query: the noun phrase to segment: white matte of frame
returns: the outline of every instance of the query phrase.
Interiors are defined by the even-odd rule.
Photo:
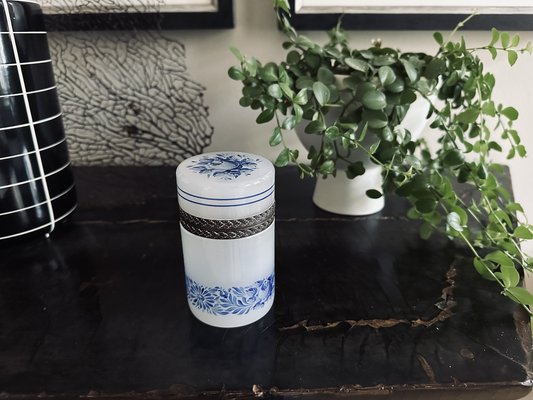
[[[419,14],[469,14],[475,12],[482,14],[533,14],[533,0],[295,0],[295,10],[297,14],[316,13],[352,13]]]
[[[86,13],[141,12],[218,12],[218,0],[94,0],[90,1],[84,0],[39,0],[44,12],[50,14],[58,14],[69,13],[75,10],[76,13]]]

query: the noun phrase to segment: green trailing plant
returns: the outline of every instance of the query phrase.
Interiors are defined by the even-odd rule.
[[[282,148],[274,164],[281,167],[294,162],[302,177],[335,175],[343,162],[343,170],[350,179],[366,173],[361,161],[351,162],[349,156],[352,151],[365,152],[372,161],[383,168],[384,181],[383,190],[407,198],[412,205],[407,217],[423,221],[420,230],[422,238],[429,238],[435,230],[442,230],[450,237],[464,243],[472,251],[474,268],[484,277],[497,283],[503,295],[520,304],[532,315],[533,295],[520,285],[521,272],[533,270],[533,261],[521,249],[521,241],[533,239],[533,227],[527,223],[523,209],[499,183],[498,176],[502,171],[502,166],[491,161],[491,153],[507,151],[507,158],[525,157],[526,151],[513,124],[519,116],[516,109],[498,103],[493,97],[496,79],[485,67],[478,54],[487,50],[492,57],[505,56],[512,67],[521,53],[532,53],[531,41],[522,46],[519,36],[492,29],[490,43],[481,47],[469,47],[463,38],[453,39],[466,20],[445,39],[439,31],[433,35],[438,47],[435,55],[413,52],[405,53],[383,46],[376,40],[369,49],[352,49],[340,24],[329,32],[329,41],[323,46],[296,32],[289,22],[290,8],[287,0],[274,0],[274,7],[281,27],[288,39],[282,45],[288,52],[283,62],[262,64],[253,57],[245,57],[235,48],[231,49],[241,64],[228,70],[229,76],[243,85],[240,105],[259,111],[256,121],[259,125],[275,119],[276,123],[268,143]],[[433,134],[438,135],[438,149],[433,153],[423,140],[415,140],[409,131],[399,127],[410,106],[420,95],[430,102],[428,118]],[[286,146],[283,136],[302,123],[307,134],[321,136],[320,148],[311,147],[303,162],[297,151]],[[465,202],[455,188],[458,183],[470,185],[478,194]],[[328,123],[327,114],[334,109],[340,110],[339,117]],[[369,190],[366,195],[376,198],[384,195],[379,190]],[[337,87],[336,77],[344,74],[343,85]]]

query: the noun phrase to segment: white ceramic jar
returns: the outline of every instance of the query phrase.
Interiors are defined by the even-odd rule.
[[[236,327],[253,323],[265,315],[273,305],[275,284],[274,267],[274,209],[275,171],[271,162],[261,156],[237,152],[218,152],[198,155],[183,161],[178,167],[176,172],[180,213],[180,227],[182,242],[188,303],[193,314],[202,322],[216,327]]]

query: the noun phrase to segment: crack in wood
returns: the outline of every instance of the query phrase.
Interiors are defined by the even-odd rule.
[[[453,315],[453,309],[456,305],[453,294],[457,272],[456,268],[452,265],[446,273],[446,282],[448,285],[442,289],[440,298],[441,300],[435,303],[436,307],[441,310],[436,316],[429,320],[424,320],[420,318],[411,320],[405,319],[374,319],[352,320],[350,319],[325,323],[320,325],[309,325],[308,320],[303,320],[289,326],[279,328],[280,332],[291,332],[303,330],[308,333],[321,332],[336,329],[346,325],[348,333],[352,328],[359,327],[370,327],[375,329],[390,328],[401,324],[408,325],[415,327],[423,326],[428,328],[439,322],[443,322]]]
[[[523,366],[530,381],[533,377],[533,363],[532,354],[533,344],[533,340],[529,316],[527,314],[523,309],[518,309],[513,313],[513,317],[517,333],[520,339],[520,343],[523,349],[526,356],[526,360]]]
[[[416,357],[420,365],[427,377],[430,383],[434,384],[437,383],[435,374],[432,367],[431,366],[423,355],[417,353]]]

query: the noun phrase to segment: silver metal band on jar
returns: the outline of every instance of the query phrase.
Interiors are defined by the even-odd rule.
[[[243,238],[257,234],[265,230],[274,222],[275,216],[275,203],[273,203],[270,208],[262,213],[253,216],[240,219],[228,220],[223,220],[207,219],[194,216],[186,212],[180,207],[179,214],[180,222],[184,229],[198,236],[207,238],[224,240],[227,239],[236,239]]]

